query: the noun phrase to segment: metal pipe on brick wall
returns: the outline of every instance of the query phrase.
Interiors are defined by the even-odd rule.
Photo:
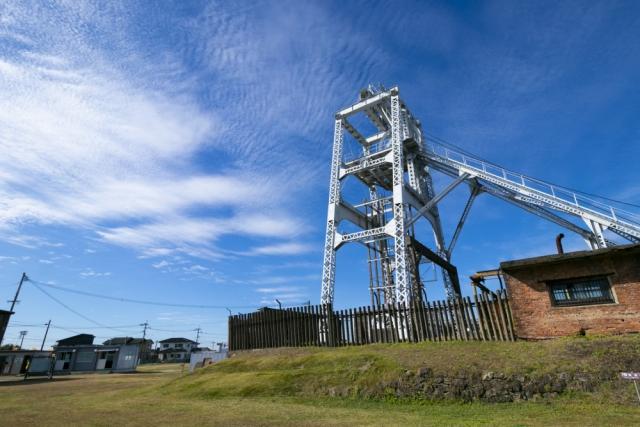
[[[564,254],[564,248],[563,250],[562,239],[566,236],[562,233],[561,233],[557,235],[556,240],[556,245],[558,254]]]

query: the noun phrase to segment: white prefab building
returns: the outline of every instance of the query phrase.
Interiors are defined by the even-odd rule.
[[[0,351],[0,375],[20,375],[28,372],[44,371],[48,370],[51,358],[51,351],[23,350],[8,350],[6,351]]]
[[[94,336],[86,334],[83,334],[58,341],[58,345],[54,346],[55,362],[54,370],[58,373],[65,372],[85,372],[96,371],[119,372],[135,371],[139,358],[139,345],[135,344],[121,345],[94,345],[93,340]]]
[[[184,338],[171,338],[160,341],[160,347],[158,353],[158,357],[159,361],[172,362],[189,362],[192,351],[196,349],[198,344],[194,341]]]
[[[228,352],[226,348],[215,351],[211,350],[193,352],[191,355],[190,365],[189,368],[189,372],[193,372],[197,368],[201,368],[225,359],[228,357]]]
[[[120,372],[135,371],[138,363],[139,346],[135,345],[106,346],[94,345],[80,345],[73,347],[55,347],[55,353],[56,357],[55,368],[55,372],[69,372],[74,371],[78,372],[101,371]]]

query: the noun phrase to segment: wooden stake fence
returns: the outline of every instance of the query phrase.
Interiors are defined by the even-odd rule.
[[[453,300],[429,302],[425,304],[391,305],[376,307],[363,307],[334,311],[330,305],[320,305],[281,309],[266,308],[254,313],[233,315],[229,317],[229,349],[240,350],[281,347],[324,346],[331,347],[377,343],[465,340],[514,341],[515,337],[509,302],[504,292],[500,291],[495,294],[484,293],[474,297],[473,301],[469,297]]]

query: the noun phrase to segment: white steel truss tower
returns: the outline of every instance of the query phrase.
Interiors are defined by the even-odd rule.
[[[485,161],[433,137],[427,137],[420,124],[400,98],[398,88],[376,90],[370,87],[362,92],[357,103],[338,112],[335,118],[327,221],[324,251],[321,302],[325,304],[333,303],[335,279],[336,251],[349,242],[358,242],[367,246],[372,304],[406,303],[423,299],[423,284],[420,277],[420,263],[429,262],[440,267],[445,290],[449,298],[460,295],[460,287],[456,268],[450,262],[451,254],[475,199],[479,194],[489,194],[557,224],[582,236],[592,250],[615,244],[605,236],[605,229],[631,242],[640,243],[640,214],[626,211],[589,196],[513,172]],[[470,195],[451,239],[446,246],[437,204],[463,181],[469,185]],[[369,188],[369,198],[362,203],[353,206],[343,197],[341,183],[347,176],[354,176]],[[424,217],[432,229],[435,249],[431,249],[416,238],[414,224]],[[346,159],[343,154],[345,131],[360,145],[362,151],[356,158]],[[436,195],[430,173],[435,170],[453,178],[452,182]],[[366,136],[353,125],[352,118],[358,114],[376,128],[374,135]],[[343,220],[358,227],[356,232],[339,232],[338,227]],[[580,218],[586,223],[587,228],[579,226],[561,215]]]
[[[369,254],[370,286],[373,304],[396,303],[407,303],[413,299],[422,298],[422,286],[419,275],[419,265],[423,257],[443,267],[443,278],[448,296],[459,295],[458,277],[454,267],[449,263],[432,182],[423,151],[424,144],[421,127],[401,100],[397,88],[377,93],[371,89],[361,91],[360,102],[337,113],[335,123],[322,282],[322,303],[327,304],[333,302],[336,251],[343,245],[350,242],[361,242],[367,247]],[[350,175],[356,177],[369,188],[369,200],[357,206],[349,204],[341,195],[341,180]],[[414,237],[413,224],[419,216],[424,216],[432,225],[437,251],[432,251]],[[349,118],[362,112],[377,129],[376,134],[366,138],[353,126]],[[362,147],[362,156],[346,161],[343,157],[344,131],[349,133]],[[336,227],[343,220],[348,220],[359,227],[361,231],[341,234]],[[382,196],[385,191],[391,195]]]

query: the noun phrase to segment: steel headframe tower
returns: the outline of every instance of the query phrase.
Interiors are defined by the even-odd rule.
[[[359,102],[337,113],[335,121],[327,223],[325,242],[321,300],[323,304],[333,303],[336,251],[347,242],[360,242],[366,246],[369,254],[370,287],[372,304],[405,303],[423,299],[423,287],[419,267],[422,262],[430,262],[442,268],[444,285],[449,299],[460,294],[460,288],[456,268],[448,261],[476,197],[481,194],[488,194],[582,236],[589,248],[594,250],[617,244],[611,238],[640,244],[640,212],[629,212],[630,205],[579,192],[520,174],[484,160],[435,137],[426,137],[420,125],[400,98],[398,88],[377,91],[370,87],[361,92]],[[470,194],[451,239],[445,248],[437,204],[462,181],[469,185]],[[347,176],[354,176],[368,187],[369,199],[357,205],[349,204],[342,196],[341,183]],[[435,250],[430,249],[415,237],[414,223],[421,218],[426,218],[434,234]],[[343,152],[345,130],[361,147],[361,153],[354,158],[344,159]],[[363,116],[378,130],[372,136],[365,136],[351,123],[355,115]],[[430,173],[435,170],[453,180],[436,196]],[[359,227],[357,232],[339,232],[338,225],[345,220]],[[582,220],[587,227],[571,222],[570,218]]]
[[[321,302],[325,304],[333,303],[336,261],[336,253],[345,243],[358,242],[367,246],[369,257],[370,288],[372,304],[408,303],[414,300],[422,300],[423,286],[420,277],[419,264],[426,261],[442,266],[443,280],[448,297],[459,295],[460,289],[456,268],[449,263],[449,254],[444,245],[444,240],[437,202],[468,176],[464,173],[440,194],[435,195],[428,166],[425,161],[423,134],[420,122],[416,120],[400,98],[398,88],[376,91],[370,87],[360,92],[359,102],[337,113],[335,119],[323,268]],[[347,176],[354,176],[369,189],[369,198],[359,205],[352,205],[343,198],[340,184]],[[435,242],[435,250],[430,249],[415,237],[413,224],[422,216],[428,220],[432,228]],[[343,155],[345,131],[361,146],[361,153],[357,158],[345,159]],[[366,136],[354,127],[350,119],[359,113],[378,130],[374,135]],[[342,234],[337,227],[344,219],[358,227],[359,231]]]

